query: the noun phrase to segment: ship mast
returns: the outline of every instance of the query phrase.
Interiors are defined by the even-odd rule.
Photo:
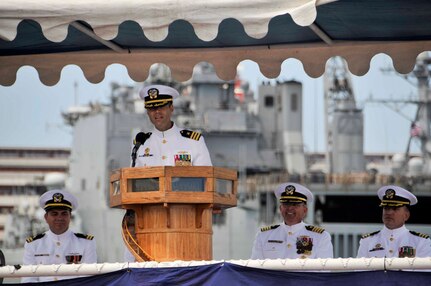
[[[421,145],[421,151],[424,162],[424,173],[429,175],[431,168],[431,139],[430,141],[431,133],[430,127],[431,117],[431,103],[430,98],[431,94],[430,89],[430,77],[431,59],[430,54],[426,52],[419,55],[416,65],[413,73],[417,80],[418,88],[419,102],[416,121],[412,124],[418,124],[420,128],[420,132],[417,134]],[[410,136],[416,135],[413,131]]]
[[[333,57],[328,61],[324,78],[324,94],[325,122],[327,150],[326,152],[327,170],[328,174],[337,173],[343,173],[360,172],[364,171],[365,167],[363,152],[363,120],[362,111],[356,107],[356,101],[352,86],[352,81],[345,61],[340,57]]]
[[[416,139],[419,141],[422,161],[422,174],[431,174],[431,103],[430,99],[431,95],[430,89],[431,65],[431,56],[427,51],[418,56],[415,67],[412,73],[403,76],[407,81],[417,87],[417,97],[414,99],[409,99],[395,100],[391,99],[375,100],[369,100],[367,101],[382,103],[410,121],[411,123],[410,133],[403,160],[401,167],[397,170],[397,174],[408,174],[409,170],[408,165],[410,158],[410,147],[413,140]],[[417,106],[416,113],[413,119],[401,113],[398,105],[404,105],[406,104],[413,104]]]

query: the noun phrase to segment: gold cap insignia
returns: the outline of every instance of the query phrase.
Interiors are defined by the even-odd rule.
[[[289,186],[286,186],[285,191],[287,195],[293,195],[293,193],[294,193],[296,189],[295,190],[295,186],[291,185],[287,185]]]
[[[53,196],[53,201],[56,202],[61,202],[63,201],[63,197],[65,197],[60,193],[55,193]]]
[[[148,90],[148,94],[150,98],[150,99],[154,99],[158,97],[159,92],[158,89],[154,88],[152,88]]]
[[[395,195],[395,190],[391,189],[387,189],[389,190],[386,190],[385,194],[386,198],[391,199],[393,199]]]

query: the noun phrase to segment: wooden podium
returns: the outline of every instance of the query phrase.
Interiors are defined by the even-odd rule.
[[[123,237],[128,248],[138,261],[153,260],[157,261],[194,260],[212,260],[212,213],[237,205],[237,171],[218,167],[175,167],[165,166],[163,167],[147,167],[125,168],[113,171],[110,178],[110,206],[134,211],[134,227],[131,232],[127,225],[127,221],[123,220]]]

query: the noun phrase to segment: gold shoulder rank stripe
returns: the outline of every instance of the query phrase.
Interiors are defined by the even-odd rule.
[[[322,233],[326,230],[324,229],[316,226],[310,225],[309,225],[305,227],[307,230],[321,234]]]
[[[89,240],[93,240],[94,236],[89,234],[75,233],[75,236],[79,238],[83,238]]]
[[[30,243],[43,237],[44,237],[45,233],[40,233],[42,234],[38,234],[34,236],[28,237],[26,240],[27,243]]]
[[[200,137],[201,137],[201,133],[189,130],[181,130],[180,132],[183,137],[184,137],[198,141],[199,141]]]
[[[414,231],[410,231],[410,233],[416,236],[420,236],[419,237],[427,239],[431,237],[430,236],[426,234],[420,233]]]
[[[373,236],[379,233],[381,231],[377,231],[375,232],[374,232],[362,235],[361,239],[362,237],[362,239]]]
[[[278,228],[280,225],[271,225],[273,226],[269,226],[263,227],[261,228],[261,232],[265,232],[266,231]]]

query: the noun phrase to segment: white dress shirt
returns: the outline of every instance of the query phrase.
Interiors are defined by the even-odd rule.
[[[36,265],[41,264],[45,265],[58,264],[85,263],[97,263],[96,243],[92,236],[88,235],[76,234],[70,230],[67,230],[64,234],[57,235],[49,230],[43,234],[39,235],[27,240],[25,244],[23,263],[25,265]],[[75,278],[80,276],[69,276],[47,277],[42,276],[40,277],[23,277],[21,282],[40,282],[53,281],[65,279]]]
[[[283,223],[281,225],[263,228],[257,233],[253,247],[251,259],[255,259],[300,258],[333,258],[333,248],[330,235],[321,228],[307,225],[303,222],[290,226]]]
[[[188,138],[181,135],[180,131],[184,130],[177,127],[175,123],[169,130],[163,132],[153,128],[151,136],[147,139],[143,145],[138,149],[135,167],[150,166],[212,166],[210,155],[204,140],[203,136],[199,136],[198,140],[192,139],[193,138],[197,138],[197,136],[191,136],[192,138]],[[127,262],[134,262],[135,259],[132,253],[126,247],[124,253],[124,260]]]
[[[390,258],[395,257],[431,257],[431,241],[428,235],[421,234],[414,232],[410,232],[405,225],[397,229],[390,230],[384,226],[382,230],[366,235],[360,240],[360,243],[357,257],[374,257],[381,258],[386,257]]]
[[[178,128],[174,123],[173,127],[166,131],[160,131],[154,128],[151,132],[152,134],[138,150],[135,167],[150,166],[179,166],[183,165],[188,166],[212,166],[212,164],[208,150],[203,136],[193,136],[190,138],[185,137],[180,133],[183,129]],[[194,135],[196,135],[200,133],[194,132]]]

